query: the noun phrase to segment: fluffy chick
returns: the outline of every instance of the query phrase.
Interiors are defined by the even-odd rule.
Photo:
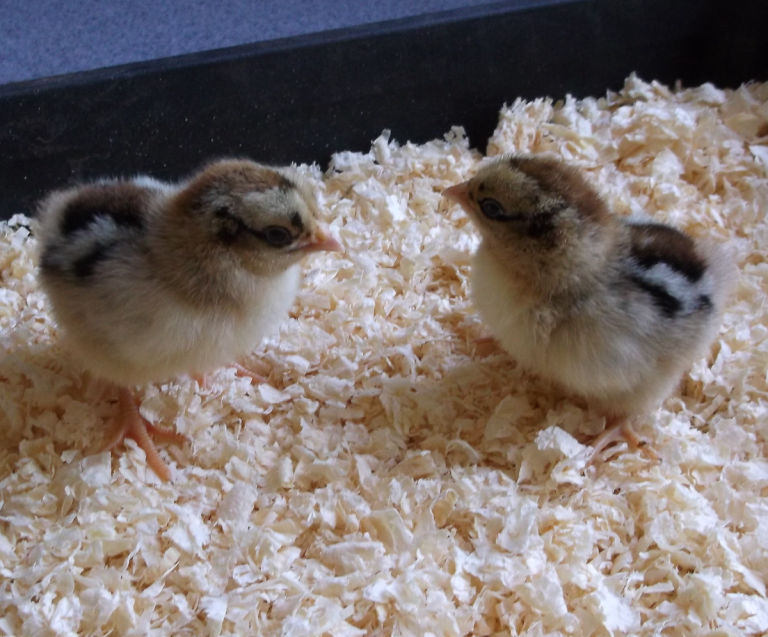
[[[720,319],[734,267],[721,249],[706,245],[665,224],[616,216],[576,170],[554,159],[507,155],[485,166],[470,180],[447,189],[443,194],[463,207],[483,237],[472,264],[471,285],[474,302],[500,344],[525,368],[587,399],[607,416],[606,432],[595,442],[593,456],[622,434],[633,447],[639,444],[626,419],[653,409],[670,394],[691,362],[704,354],[719,329]]]
[[[148,463],[161,479],[169,480],[170,472],[158,454],[148,432],[156,431],[140,416],[131,388],[136,385],[166,380],[181,374],[201,374],[242,357],[279,326],[295,299],[300,281],[300,259],[314,250],[336,250],[340,246],[316,223],[316,202],[307,187],[283,171],[238,158],[215,161],[181,184],[166,184],[147,177],[102,180],[51,193],[39,206],[37,234],[40,242],[39,278],[69,348],[92,373],[119,386],[118,414],[115,428],[105,448],[111,448],[127,436],[134,437],[147,454]]]

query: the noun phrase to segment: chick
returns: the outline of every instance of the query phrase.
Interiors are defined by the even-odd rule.
[[[105,448],[110,448],[130,435],[146,452],[149,465],[165,481],[171,476],[148,434],[158,432],[141,417],[132,391],[136,385],[167,380],[181,374],[201,374],[242,357],[279,326],[294,301],[300,282],[300,259],[313,251],[339,249],[339,244],[317,224],[314,198],[306,186],[282,171],[240,159],[225,159],[213,162],[181,184],[167,184],[145,176],[128,179],[108,179],[53,192],[39,204],[37,233],[40,243],[39,276],[68,348],[97,376],[118,386],[118,413],[114,429]]]
[[[443,194],[463,207],[483,237],[472,264],[471,287],[474,302],[500,344],[523,367],[583,397],[606,416],[606,431],[595,443],[592,457],[622,434],[632,447],[639,446],[628,419],[653,409],[672,392],[690,363],[706,352],[718,329],[734,266],[721,248],[706,246],[668,225],[616,216],[575,169],[553,159],[507,155],[482,168],[473,179],[446,189]]]

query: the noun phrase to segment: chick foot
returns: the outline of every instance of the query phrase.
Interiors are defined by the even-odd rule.
[[[231,365],[235,370],[235,375],[239,377],[247,377],[251,379],[254,384],[266,383],[269,379],[249,369],[238,363],[235,363]],[[207,389],[210,387],[206,376],[202,374],[194,374],[192,377],[198,384],[201,389]]]
[[[597,461],[599,454],[607,447],[614,443],[625,441],[633,451],[639,451],[654,462],[659,462],[660,458],[652,448],[644,441],[637,436],[630,424],[625,418],[608,418],[606,422],[606,429],[593,441],[592,445],[593,449],[587,462],[587,467]]]
[[[236,369],[236,375],[242,377],[247,377],[251,378],[254,384],[265,383],[269,380],[267,378],[249,369],[238,363],[236,363],[232,366]]]
[[[164,481],[169,481],[171,477],[170,470],[159,454],[152,439],[152,436],[169,442],[182,443],[187,439],[179,433],[156,427],[141,416],[136,400],[128,389],[120,388],[118,396],[118,412],[114,427],[107,441],[102,447],[100,451],[106,451],[114,448],[127,437],[134,439],[145,452],[148,466]]]

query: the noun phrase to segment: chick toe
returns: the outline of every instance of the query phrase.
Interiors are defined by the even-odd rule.
[[[606,424],[606,428],[592,443],[593,448],[586,466],[588,466],[596,462],[601,452],[609,446],[615,443],[623,441],[627,443],[628,447],[634,451],[639,451],[644,454],[647,458],[654,462],[659,462],[660,458],[647,442],[638,437],[631,425],[625,418],[608,418]]]
[[[167,442],[183,443],[187,439],[179,433],[156,427],[141,416],[135,398],[128,389],[120,388],[118,396],[118,411],[115,421],[115,425],[101,451],[111,450],[127,438],[133,438],[146,455],[148,466],[164,481],[169,481],[171,477],[170,470],[160,456],[151,437],[161,438]]]

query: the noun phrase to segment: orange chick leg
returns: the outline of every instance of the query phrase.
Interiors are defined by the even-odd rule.
[[[592,443],[593,449],[587,464],[591,464],[596,460],[598,455],[607,447],[612,444],[623,440],[628,444],[629,448],[636,451],[639,450],[654,462],[658,462],[660,457],[643,441],[638,437],[627,420],[622,417],[609,417],[606,421],[606,429]]]
[[[116,424],[107,441],[102,447],[102,451],[111,450],[127,437],[133,438],[144,451],[147,458],[147,463],[154,472],[164,481],[170,480],[170,471],[158,453],[151,436],[163,439],[170,442],[180,443],[185,441],[184,436],[175,432],[157,428],[141,416],[136,401],[130,391],[125,388],[120,388],[118,396],[118,412],[116,420]]]

